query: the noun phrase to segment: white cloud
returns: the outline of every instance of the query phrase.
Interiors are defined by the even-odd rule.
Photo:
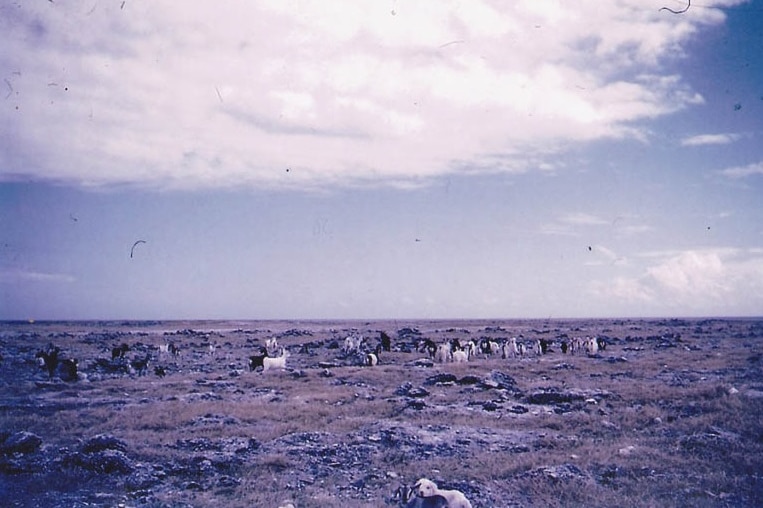
[[[593,226],[598,225],[606,225],[610,222],[594,215],[589,214],[580,212],[576,213],[571,213],[563,216],[559,219],[561,222],[576,225],[589,225]]]
[[[756,175],[763,175],[763,161],[755,163],[753,163],[746,166],[733,167],[724,169],[720,173],[727,177],[736,179],[749,177]]]
[[[615,276],[609,281],[596,281],[590,285],[592,293],[603,299],[614,298],[624,303],[653,304],[656,314],[661,309],[682,309],[707,314],[726,314],[730,312],[755,314],[763,303],[763,249],[719,248],[664,252],[652,252],[645,254],[644,259],[654,260],[638,276]]]
[[[710,6],[679,16],[663,16],[658,0],[585,1],[572,3],[534,0],[508,4],[484,0],[466,3],[431,1],[389,4],[374,2],[228,2],[224,8],[210,2],[135,2],[93,5],[38,2],[3,8],[0,24],[0,61],[9,95],[0,114],[4,146],[0,152],[1,178],[17,175],[100,184],[121,182],[163,186],[232,185],[298,185],[419,179],[465,169],[525,171],[536,165],[538,155],[555,151],[565,144],[608,138],[645,138],[648,129],[642,123],[698,103],[703,99],[660,63],[680,52],[682,45],[706,25],[723,22],[723,12]]]
[[[72,276],[68,274],[58,273],[50,273],[22,270],[0,271],[0,282],[7,283],[43,282],[62,283],[67,283],[74,282],[76,279]]]
[[[685,138],[681,141],[681,146],[695,146],[710,145],[729,144],[741,138],[742,135],[730,133],[724,133],[720,134],[706,134],[693,136]]]

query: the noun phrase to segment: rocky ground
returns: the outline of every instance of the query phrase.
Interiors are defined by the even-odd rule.
[[[399,505],[394,496],[398,487],[424,476],[464,493],[475,507],[545,506],[761,506],[763,498],[763,320],[658,320],[327,322],[0,323],[0,496],[3,506],[145,506],[156,507],[213,506],[378,507]],[[465,364],[435,363],[417,347],[423,341],[489,339],[500,342],[514,336],[531,346],[537,338],[551,342],[549,353],[515,358],[481,355]],[[286,371],[250,371],[247,360],[273,336],[289,352]],[[381,353],[379,366],[363,367],[363,355],[343,353],[344,337],[365,335],[369,352],[375,347],[383,331],[391,337],[392,351]],[[608,347],[596,353],[562,354],[561,342],[584,336],[601,336]],[[34,356],[57,346],[60,359],[77,359],[77,376],[60,366],[50,375]],[[123,358],[112,358],[112,348],[128,344]],[[159,349],[170,342],[180,348],[177,356]]]

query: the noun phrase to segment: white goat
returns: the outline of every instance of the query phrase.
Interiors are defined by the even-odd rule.
[[[360,350],[362,344],[364,339],[362,335],[357,337],[350,336],[346,337],[344,343],[343,352],[347,355],[351,353],[354,353]]]
[[[421,478],[416,483],[413,488],[418,497],[427,498],[435,496],[443,496],[447,501],[447,506],[450,508],[472,508],[471,504],[462,492],[455,490],[447,490],[439,489],[435,483],[425,478]]]
[[[451,360],[452,356],[451,350],[449,344],[442,344],[438,346],[438,347],[435,353],[434,360],[439,363],[445,363]]]
[[[265,347],[269,355],[271,355],[276,351],[277,351],[279,346],[276,338],[274,337],[265,340]]]
[[[279,369],[284,370],[286,367],[286,360],[289,356],[289,352],[282,347],[280,351],[281,354],[277,357],[273,357],[267,356],[263,358],[263,373],[271,369]]]
[[[452,353],[452,358],[454,363],[464,363],[468,362],[468,353],[462,349],[458,349]]]
[[[394,499],[398,500],[404,508],[448,508],[448,503],[447,499],[440,495],[438,495],[427,497],[418,497],[413,489],[408,486],[400,486],[396,492]]]

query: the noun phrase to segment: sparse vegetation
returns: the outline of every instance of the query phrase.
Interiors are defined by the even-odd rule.
[[[253,329],[229,330],[224,323],[206,323],[201,331],[195,323],[155,324],[151,326],[65,324],[5,324],[0,330],[0,487],[8,506],[117,506],[278,506],[288,499],[298,507],[387,507],[397,486],[424,476],[465,493],[475,506],[760,506],[763,493],[763,325],[750,320],[609,321],[353,323],[251,323]],[[547,337],[605,334],[610,342],[607,350],[595,356],[562,354],[557,346],[550,354],[519,359],[479,358],[466,364],[416,365],[415,340],[489,336],[499,341],[510,334]],[[382,329],[392,336],[393,351],[383,353],[381,365],[366,368],[335,346],[350,332],[377,338]],[[34,353],[53,341],[63,356],[80,359],[80,370],[88,379],[70,383],[52,379],[34,363]],[[287,372],[249,372],[246,358],[272,335],[291,352]],[[151,354],[152,362],[165,368],[166,377],[132,375],[111,358],[111,348],[124,342],[131,346],[127,357]],[[40,438],[42,444],[18,450],[11,445],[22,430]],[[182,349],[178,358],[160,354],[158,346],[171,339]],[[95,436],[107,436],[98,443],[123,442],[116,449],[86,447]],[[208,352],[211,340],[218,344],[213,355]]]

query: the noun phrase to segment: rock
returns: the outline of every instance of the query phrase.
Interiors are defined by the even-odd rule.
[[[583,399],[581,395],[569,393],[553,391],[539,391],[526,396],[524,401],[527,403],[534,404],[544,405],[569,403]]]
[[[621,448],[617,451],[620,456],[629,456],[633,455],[636,451],[636,447],[632,445],[629,445],[629,446]]]
[[[520,405],[515,405],[510,408],[505,411],[507,411],[511,413],[518,414],[523,414],[528,412],[529,411],[527,407]]]
[[[409,391],[412,389],[412,383],[408,382],[407,382],[402,385],[401,385],[396,389],[394,393],[399,396],[407,396]]]
[[[123,452],[115,450],[106,450],[101,452],[89,453],[83,453],[75,452],[63,458],[63,466],[76,467],[98,474],[130,474],[134,469],[133,465]]]
[[[425,358],[420,358],[422,359],[415,360],[412,364],[413,366],[424,367],[430,368],[434,366],[434,362],[432,360]]]
[[[104,434],[99,434],[90,439],[82,446],[81,451],[84,453],[91,453],[100,452],[106,450],[115,450],[123,452],[127,451],[127,446],[125,442],[118,439],[113,436]]]
[[[10,435],[4,439],[0,445],[0,454],[11,455],[18,453],[23,454],[27,454],[32,453],[38,450],[43,440],[38,436],[32,433],[26,431],[22,431]]]
[[[421,398],[425,397],[429,395],[429,392],[425,389],[421,387],[417,387],[419,388],[412,388],[412,389],[408,391],[407,396],[415,398]]]
[[[456,380],[456,383],[460,385],[473,385],[481,382],[481,379],[479,377],[472,375],[468,375]]]
[[[515,380],[510,376],[502,372],[495,370],[491,371],[483,382],[484,385],[491,387],[513,391],[518,391],[517,384]]]
[[[484,403],[483,402],[482,406],[485,411],[487,411],[491,412],[496,411],[500,407],[496,402],[492,401],[488,401]]]
[[[408,401],[407,407],[409,407],[413,409],[420,410],[424,409],[426,407],[426,403],[422,400],[417,399],[413,399]]]
[[[438,374],[428,377],[423,384],[428,385],[455,383],[458,379],[454,374],[441,373],[442,374]]]

